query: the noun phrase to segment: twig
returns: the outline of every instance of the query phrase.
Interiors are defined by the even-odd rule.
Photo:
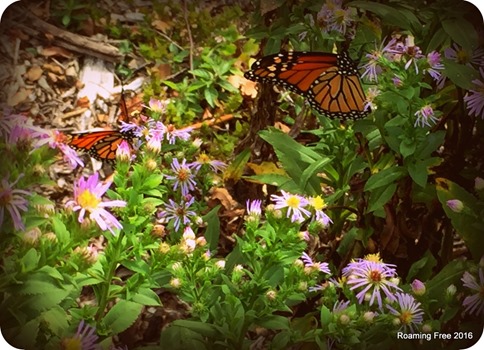
[[[193,39],[188,18],[188,12],[187,7],[186,0],[183,1],[183,6],[184,18],[186,23],[188,34],[190,45],[190,53],[189,57],[190,61],[190,71],[192,71],[194,69],[193,64],[193,56],[194,46]]]
[[[172,39],[170,37],[159,30],[155,30],[157,34],[158,34],[163,37],[171,43],[176,46],[181,50],[185,49],[184,48]]]
[[[183,129],[191,128],[189,129],[199,129],[203,126],[210,126],[226,122],[226,121],[230,120],[235,116],[232,114],[228,114],[218,117],[219,118],[214,118],[193,124],[188,127]]]
[[[10,21],[11,26],[19,27],[21,29],[28,28],[28,32],[33,33],[37,36],[45,38],[46,34],[51,34],[54,38],[53,42],[57,45],[79,53],[97,57],[104,60],[112,62],[120,62],[123,56],[117,48],[108,44],[94,40],[85,36],[75,34],[64,30],[48,23],[35,16],[35,15],[24,9],[18,19],[20,21]]]

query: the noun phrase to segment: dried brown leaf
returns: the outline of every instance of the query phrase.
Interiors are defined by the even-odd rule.
[[[40,54],[46,57],[57,56],[68,58],[72,58],[72,53],[69,51],[63,48],[55,46],[49,46],[51,47],[47,47],[42,50],[41,50]]]
[[[212,190],[211,194],[211,198],[214,199],[218,199],[226,210],[231,210],[237,206],[237,202],[233,199],[229,192],[224,188],[216,188]]]
[[[63,74],[63,68],[55,64],[50,63],[46,63],[44,64],[43,64],[42,68],[56,74]]]
[[[22,88],[13,95],[9,97],[7,102],[8,106],[13,107],[25,101],[28,97],[31,94],[32,90]]]
[[[34,65],[36,66],[33,66],[27,71],[26,76],[27,79],[33,82],[38,80],[42,75],[43,74],[43,70],[40,66]]]

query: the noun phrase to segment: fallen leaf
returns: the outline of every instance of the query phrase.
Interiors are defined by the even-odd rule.
[[[40,66],[34,65],[36,66],[33,66],[27,71],[26,76],[27,79],[33,82],[38,80],[42,75],[43,74],[43,70]]]
[[[15,94],[9,97],[7,102],[8,106],[13,107],[25,101],[31,93],[33,91],[25,88],[20,88]]]
[[[260,164],[250,163],[250,162],[246,164],[249,168],[253,170],[256,175],[269,174],[273,174],[286,175],[285,171],[283,169],[279,168],[278,168],[276,164],[271,162],[263,162]]]
[[[155,29],[159,30],[164,33],[166,33],[169,28],[170,30],[171,25],[164,21],[160,20],[153,20],[151,24]]]
[[[163,63],[152,68],[151,71],[154,74],[163,81],[165,79],[172,74],[171,68],[171,64]]]
[[[63,74],[63,68],[55,64],[50,63],[46,63],[41,67],[43,68],[46,70],[47,70],[56,74]]]
[[[226,210],[231,210],[237,206],[237,202],[236,202],[225,188],[216,188],[211,191],[211,198],[214,199],[218,199]]]
[[[289,133],[290,129],[287,125],[280,122],[276,122],[274,125],[274,127],[282,131],[287,134]]]
[[[89,97],[85,96],[78,99],[76,105],[81,108],[88,108],[90,105]]]
[[[239,88],[242,94],[245,96],[251,97],[253,99],[257,96],[258,90],[257,92],[256,85],[257,83],[247,79],[244,77],[237,75],[233,75],[228,78],[229,83],[233,85],[235,88]]]
[[[51,82],[56,83],[58,80],[58,76],[55,74],[51,72],[48,72],[47,74]]]
[[[51,47],[47,47],[42,50],[41,50],[40,54],[46,57],[57,56],[65,57],[66,58],[70,58],[72,57],[72,53],[63,48],[55,46],[49,46]]]

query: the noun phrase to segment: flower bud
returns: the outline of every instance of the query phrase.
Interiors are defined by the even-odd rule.
[[[425,294],[426,290],[425,284],[419,280],[417,279],[415,279],[411,284],[412,291],[415,295],[420,296]]]
[[[350,323],[351,320],[349,316],[345,314],[342,314],[339,318],[339,320],[342,325],[346,325]]]
[[[158,250],[160,253],[165,254],[169,252],[170,250],[170,245],[168,243],[164,242],[162,242],[159,247]]]
[[[266,294],[267,299],[272,301],[275,300],[275,299],[277,295],[276,291],[272,290],[269,290]]]
[[[374,319],[375,315],[375,313],[370,311],[368,311],[363,314],[363,319],[368,323],[372,323]]]
[[[170,285],[174,288],[178,289],[181,285],[181,282],[179,278],[172,278],[170,281]]]
[[[453,200],[448,200],[446,203],[449,208],[453,211],[457,213],[460,213],[464,208],[464,206],[463,202],[457,199],[451,199]]]

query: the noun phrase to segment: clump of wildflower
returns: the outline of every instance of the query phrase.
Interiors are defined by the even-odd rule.
[[[308,204],[308,200],[300,195],[296,195],[288,193],[281,189],[282,196],[275,195],[271,195],[271,199],[275,202],[274,208],[277,209],[287,208],[287,212],[286,216],[291,218],[291,222],[302,222],[305,217],[310,217],[310,212],[305,208]]]
[[[187,200],[182,200],[179,204],[175,202],[171,199],[169,199],[169,204],[167,204],[164,210],[160,212],[158,216],[162,218],[164,217],[169,221],[174,219],[174,227],[177,232],[181,224],[186,225],[190,223],[190,217],[195,217],[196,213],[188,208],[193,204],[196,198],[192,197]]]
[[[327,274],[331,274],[328,263],[324,262],[314,262],[310,256],[305,252],[304,251],[301,258],[304,263],[304,266],[310,271],[312,271],[317,270]]]
[[[372,260],[360,259],[351,263],[343,269],[343,276],[347,278],[346,283],[351,286],[351,290],[359,289],[358,294],[356,296],[360,304],[365,300],[368,299],[370,307],[376,299],[380,308],[383,307],[381,291],[391,301],[395,300],[394,291],[401,290],[391,279],[396,276],[396,271],[393,267],[394,265]]]
[[[427,126],[431,128],[431,126],[430,122],[437,123],[438,119],[439,118],[436,118],[433,110],[431,106],[427,104],[420,109],[414,114],[417,118],[414,124],[414,127],[418,126],[423,127]]]
[[[7,177],[3,178],[0,182],[0,227],[2,226],[5,216],[5,210],[8,211],[13,222],[15,230],[24,230],[25,228],[21,216],[20,211],[26,212],[28,208],[28,200],[23,197],[27,196],[31,196],[31,192],[24,190],[14,188],[17,183],[23,176],[21,173],[16,180],[11,183],[9,182]]]
[[[481,80],[477,79],[471,81],[474,85],[474,88],[470,90],[464,97],[465,102],[470,115],[480,116],[483,120],[484,118],[484,68],[480,67]]]
[[[69,201],[67,205],[72,207],[72,211],[79,211],[78,221],[82,224],[88,211],[90,220],[94,220],[103,231],[108,230],[114,235],[114,228],[122,229],[121,223],[111,214],[104,208],[113,207],[122,207],[126,206],[126,202],[121,200],[103,201],[102,197],[109,188],[113,181],[108,181],[104,183],[100,182],[98,174],[96,173],[87,178],[81,177],[74,185],[74,200]]]
[[[71,350],[75,349],[90,350],[95,350],[99,348],[97,343],[98,337],[95,332],[95,328],[85,323],[82,319],[78,326],[76,334],[72,337],[62,339],[61,345],[63,350]]]
[[[453,211],[457,213],[461,213],[464,208],[464,206],[463,202],[457,199],[446,200],[446,205]]]
[[[464,299],[463,304],[465,311],[470,314],[481,315],[484,313],[484,272],[482,268],[479,268],[478,271],[479,279],[478,283],[476,279],[472,274],[467,271],[465,271],[461,280],[465,286],[475,293],[469,296]]]
[[[189,194],[189,191],[193,191],[195,189],[196,183],[194,179],[194,175],[192,171],[193,166],[191,164],[187,164],[185,159],[180,163],[177,158],[174,158],[171,165],[172,170],[175,175],[165,175],[166,179],[174,181],[173,189],[176,190],[180,187],[182,195],[185,196]]]
[[[415,331],[415,326],[422,323],[424,313],[420,307],[421,304],[414,299],[410,294],[398,292],[396,294],[396,300],[398,304],[397,308],[387,304],[387,307],[393,315],[397,316],[398,320],[399,320],[398,324],[401,324],[404,329],[410,328],[411,333]]]

